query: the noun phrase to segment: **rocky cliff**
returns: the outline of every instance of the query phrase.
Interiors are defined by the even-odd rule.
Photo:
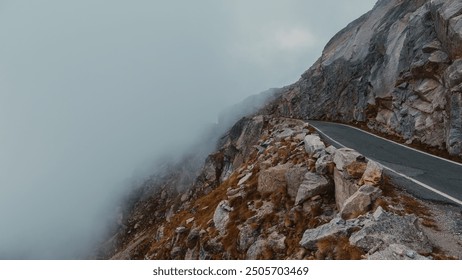
[[[275,117],[271,115],[256,115],[243,118],[232,127],[220,141],[217,151],[207,157],[204,165],[189,188],[184,186],[184,178],[189,175],[188,158],[146,181],[134,204],[120,221],[119,230],[103,247],[100,257],[118,259],[364,259],[400,259],[461,258],[462,246],[460,216],[460,209],[450,206],[435,205],[417,200],[389,183],[379,164],[348,148],[337,149],[324,143],[309,125],[301,120]]]
[[[394,0],[380,0],[371,11],[354,21],[332,38],[325,48],[319,60],[307,71],[298,82],[288,87],[276,105],[278,115],[295,117],[306,120],[311,119],[322,119],[353,123],[358,122],[366,124],[372,130],[401,138],[408,143],[419,142],[428,146],[446,150],[453,155],[462,157],[462,1],[458,0],[414,0],[410,1]]]
[[[118,259],[393,259],[462,258],[461,213],[459,208],[422,201],[412,196],[390,183],[379,164],[348,148],[337,149],[324,142],[309,124],[309,119],[324,119],[365,124],[372,130],[446,150],[453,155],[462,155],[462,1],[414,1],[382,0],[369,12],[338,33],[326,46],[320,59],[294,84],[270,93],[271,99],[257,112],[239,119],[219,140],[214,151],[198,166],[198,155],[191,155],[174,164],[167,164],[134,192],[120,217],[118,231],[100,248],[99,257]]]

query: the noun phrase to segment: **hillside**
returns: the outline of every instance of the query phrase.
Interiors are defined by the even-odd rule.
[[[462,158],[462,1],[417,1],[380,0],[371,11],[350,24],[331,39],[317,62],[294,84],[272,92],[277,95],[256,111],[238,120],[219,140],[215,149],[202,164],[194,153],[154,174],[133,193],[121,214],[117,231],[101,248],[98,257],[117,259],[462,259],[462,237],[461,210],[455,206],[423,201],[410,195],[386,178],[381,165],[348,148],[337,149],[322,140],[309,123],[310,118],[360,124],[372,131],[431,149],[442,150],[455,157]]]

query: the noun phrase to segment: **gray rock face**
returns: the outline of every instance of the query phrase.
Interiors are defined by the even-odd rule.
[[[327,237],[332,236],[338,235],[346,232],[350,228],[344,220],[340,218],[335,218],[329,222],[319,227],[313,229],[309,229],[305,231],[301,240],[300,245],[310,250],[316,250],[316,243],[321,240]]]
[[[419,228],[417,225],[417,218],[413,215],[399,216],[392,213],[386,212],[382,209],[378,208],[373,215],[374,219],[369,220],[362,229],[352,234],[350,238],[350,243],[361,248],[367,252],[384,249],[392,244],[402,244],[422,254],[429,253],[432,251],[432,247],[424,233]]]
[[[293,199],[295,199],[299,188],[303,181],[305,177],[305,174],[308,172],[308,168],[305,166],[295,166],[287,170],[286,174],[287,192],[289,196]]]
[[[348,148],[340,148],[335,151],[333,155],[333,162],[334,162],[337,169],[341,171],[344,170],[345,167],[349,165],[357,159],[361,154],[352,149]]]
[[[304,139],[305,149],[309,156],[313,155],[317,152],[321,151],[325,149],[325,145],[321,140],[319,136],[314,134],[309,134],[311,135],[307,135]]]
[[[268,236],[268,240],[267,243],[270,248],[274,251],[279,252],[284,251],[286,248],[285,241],[286,237],[282,234],[279,233],[275,231]]]
[[[308,199],[314,196],[328,193],[333,191],[333,186],[331,182],[323,176],[312,172],[305,173],[305,178],[298,190],[297,195],[295,199],[295,204],[297,205],[301,204]]]
[[[269,194],[281,188],[286,189],[287,187],[286,175],[288,171],[291,166],[289,165],[277,165],[279,166],[272,167],[266,170],[260,172],[258,179],[258,191],[263,194]]]
[[[230,207],[229,202],[226,200],[222,200],[218,205],[214,213],[213,217],[213,221],[215,226],[222,236],[226,233],[226,228],[229,221],[229,214],[233,209],[234,208]]]
[[[332,174],[334,166],[333,164],[332,157],[329,153],[318,158],[315,164],[316,173],[321,174]]]
[[[256,242],[253,243],[247,251],[246,258],[246,259],[250,260],[254,260],[259,259],[260,256],[265,248],[267,244],[267,241],[264,239],[259,238]]]
[[[382,180],[383,167],[375,161],[369,160],[367,164],[366,169],[360,180],[359,184],[361,185],[365,184],[376,185]]]
[[[258,236],[258,234],[250,225],[246,224],[240,228],[240,230],[238,238],[238,248],[241,252],[245,252],[252,244],[254,244]]]
[[[367,257],[367,259],[372,260],[427,260],[429,259],[419,254],[415,251],[402,244],[392,244],[383,250],[378,251]]]
[[[372,204],[381,194],[381,190],[373,186],[369,185],[364,185],[356,192],[350,197],[345,201],[343,207],[340,212],[342,218],[346,219],[350,219],[355,218],[365,213],[370,210]]]
[[[351,179],[347,179],[343,174],[343,172],[338,170],[335,167],[334,172],[335,196],[336,204],[338,209],[342,209],[345,201],[356,192],[359,188],[359,187],[355,182],[355,181]]]
[[[392,135],[397,135],[410,142],[416,140],[430,146],[448,150],[452,154],[462,156],[461,139],[461,86],[460,75],[462,67],[459,61],[462,56],[462,0],[420,0],[416,1],[380,0],[371,11],[351,23],[331,39],[324,49],[323,54],[313,66],[303,74],[299,81],[287,87],[281,97],[276,101],[279,114],[305,119],[324,119],[347,122],[355,121],[364,122],[373,130]]]

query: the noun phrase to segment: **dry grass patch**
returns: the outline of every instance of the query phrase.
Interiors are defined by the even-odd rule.
[[[382,191],[382,197],[378,198],[375,202],[373,206],[373,212],[379,205],[385,210],[402,216],[408,214],[413,214],[421,219],[421,224],[424,226],[439,230],[436,222],[430,209],[415,198],[408,194],[400,190],[391,182],[389,178],[385,177],[380,187]]]
[[[318,249],[315,254],[316,258],[321,260],[325,259],[340,260],[360,260],[364,254],[364,251],[357,247],[350,245],[348,237],[344,236],[337,237],[331,236],[321,240],[317,242],[317,247]]]

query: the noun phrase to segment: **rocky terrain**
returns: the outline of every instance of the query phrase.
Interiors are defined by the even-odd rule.
[[[410,1],[394,0],[382,0],[377,2],[373,10],[354,21],[332,38],[315,64],[303,74],[300,80],[287,88],[278,101],[273,104],[278,115],[303,119],[320,119],[367,125],[371,130],[401,139],[407,143],[420,143],[427,147],[445,150],[451,155],[462,158],[462,0],[414,0]]]
[[[320,119],[359,124],[381,134],[444,151],[453,156],[462,158],[462,0],[447,1],[439,0],[379,0],[372,10],[343,29],[327,44],[320,59],[294,84],[271,92],[271,98],[261,109],[238,120],[219,140],[215,149],[205,160],[193,153],[176,163],[166,164],[134,191],[121,211],[117,230],[101,247],[98,258],[127,259],[433,259],[462,259],[462,213],[459,207],[419,200],[393,184],[383,173],[379,164],[348,148],[337,149],[323,141],[309,124],[309,119]]]
[[[443,224],[438,216],[445,216],[445,221],[460,221],[460,208],[445,206],[444,214],[433,210],[443,206],[430,206],[393,187],[383,175],[381,166],[353,150],[345,148],[339,149],[326,145],[308,124],[300,120],[257,115],[241,119],[220,141],[220,149],[209,156],[199,175],[191,188],[182,187],[178,175],[155,177],[145,183],[142,197],[124,219],[120,221],[121,230],[105,246],[105,255],[115,259],[365,259],[397,259],[462,258],[462,224]],[[438,237],[444,233],[444,240]]]

